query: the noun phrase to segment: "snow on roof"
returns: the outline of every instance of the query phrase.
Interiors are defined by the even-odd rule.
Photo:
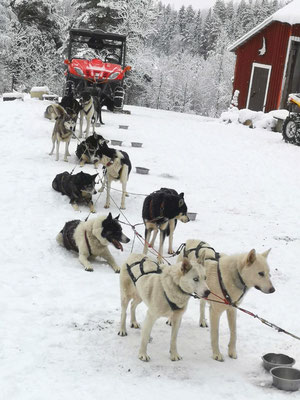
[[[32,87],[30,91],[31,92],[48,92],[49,94],[49,88],[46,86],[35,86],[37,87]]]
[[[291,25],[300,24],[300,0],[293,0],[293,1],[277,11],[272,15],[259,24],[227,48],[229,51],[233,51],[244,43],[250,38],[270,24],[275,21],[280,21],[278,22],[286,23]]]

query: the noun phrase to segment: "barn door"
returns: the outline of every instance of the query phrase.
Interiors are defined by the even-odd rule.
[[[286,75],[285,85],[284,87],[281,105],[282,108],[286,108],[287,104],[288,96],[291,93],[300,93],[300,42],[292,40],[290,52],[287,66]]]
[[[247,105],[246,107],[254,111],[264,111],[265,109],[266,102],[269,83],[270,78],[271,66],[263,64],[253,63],[249,88],[248,94]]]

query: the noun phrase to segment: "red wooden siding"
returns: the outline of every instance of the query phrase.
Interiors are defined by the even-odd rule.
[[[269,87],[267,95],[265,113],[279,108],[281,93],[281,89],[289,39],[291,35],[300,36],[300,25],[292,26],[278,22],[274,22],[251,38],[236,50],[237,59],[236,60],[234,84],[234,90],[240,90],[238,106],[239,109],[246,107],[248,93],[252,67],[253,62],[272,66]],[[266,41],[266,53],[260,57],[258,52],[262,47],[264,37]]]

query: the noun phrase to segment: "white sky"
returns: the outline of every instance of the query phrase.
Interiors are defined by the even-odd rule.
[[[173,5],[176,9],[179,9],[183,4],[186,8],[188,5],[192,5],[194,9],[204,9],[209,8],[213,6],[216,0],[160,0],[165,4],[169,4]]]

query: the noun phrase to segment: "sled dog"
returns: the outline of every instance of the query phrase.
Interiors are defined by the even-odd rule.
[[[127,336],[126,325],[126,311],[131,298],[131,327],[136,328],[140,327],[136,319],[135,311],[138,304],[143,301],[147,305],[148,309],[146,317],[143,324],[142,331],[141,343],[138,357],[143,361],[149,361],[150,357],[147,353],[147,348],[152,328],[156,320],[161,317],[170,317],[172,328],[170,347],[170,356],[172,361],[180,360],[181,358],[177,351],[177,335],[183,314],[186,310],[190,297],[194,295],[200,297],[207,297],[210,293],[205,282],[205,272],[202,264],[202,259],[190,262],[187,258],[176,264],[171,266],[157,263],[148,257],[142,254],[131,254],[121,268],[120,277],[121,311],[121,320],[119,336]]]
[[[70,156],[69,149],[68,151],[70,141],[72,136],[74,127],[75,125],[73,120],[64,109],[64,108],[57,104],[56,104],[54,108],[55,112],[56,112],[57,116],[53,130],[52,135],[52,141],[53,145],[49,155],[52,155],[54,151],[56,144],[56,161],[60,160],[59,159],[59,150],[60,142],[65,142],[65,148],[64,161],[68,161],[66,156]]]
[[[213,293],[225,299],[230,303],[239,305],[250,288],[254,287],[264,293],[268,294],[274,292],[275,290],[271,281],[267,257],[271,249],[259,254],[253,249],[246,253],[234,255],[228,255],[216,253],[214,249],[205,242],[197,240],[188,240],[185,244],[185,246],[178,258],[179,261],[186,257],[191,261],[204,256],[205,260],[204,264],[207,278],[207,284],[212,293],[208,296],[208,300],[219,300]],[[226,310],[230,334],[230,339],[228,349],[228,355],[232,358],[237,358],[236,345],[237,334],[236,333],[236,308],[229,305],[212,302],[210,304],[210,330],[213,358],[218,361],[223,361],[224,358],[219,348],[219,321],[222,313]],[[207,327],[205,319],[205,301],[201,299],[200,310],[200,327]]]
[[[126,191],[128,178],[132,168],[130,160],[128,155],[126,152],[117,150],[112,148],[109,148],[105,142],[100,146],[99,150],[101,153],[101,157],[98,161],[104,166],[104,179],[101,187],[99,193],[103,191],[106,186],[106,197],[105,208],[110,208],[110,195],[111,185],[112,181],[119,181],[122,185],[122,195],[120,208],[125,210],[125,197],[128,196]],[[96,168],[98,163],[95,163]]]
[[[95,189],[95,180],[98,174],[92,175],[83,172],[73,175],[66,171],[62,173],[55,176],[52,185],[53,189],[59,192],[63,195],[67,195],[70,199],[70,203],[77,212],[79,210],[78,203],[86,203],[89,207],[91,212],[95,213],[94,205],[92,199],[92,195],[97,193]]]
[[[55,108],[56,104],[52,104],[48,106],[47,107],[44,113],[44,117],[52,121],[54,121],[57,117],[58,116],[56,111]]]
[[[81,168],[86,163],[93,163],[97,165],[98,165],[102,156],[101,147],[104,143],[108,143],[109,141],[105,139],[104,138],[104,137],[95,133],[94,134],[90,136],[85,140],[82,141],[77,147],[76,151],[76,155],[79,159]]]
[[[79,102],[77,101],[72,92],[70,92],[70,93],[62,98],[60,103],[59,103],[66,111],[71,117],[74,122],[74,129],[73,129],[75,132],[75,129],[79,112],[80,112],[81,107]]]
[[[189,221],[187,214],[187,207],[184,198],[184,193],[178,194],[176,190],[167,188],[162,188],[150,194],[144,200],[142,212],[142,216],[145,226],[145,243],[143,253],[147,254],[149,243],[152,231],[153,231],[152,239],[149,246],[153,247],[158,231],[160,231],[160,239],[158,261],[162,262],[163,246],[166,236],[169,236],[169,243],[168,254],[173,254],[173,235],[178,220],[185,223]]]
[[[91,124],[92,124],[93,132],[94,134],[95,130],[95,125],[99,117],[99,102],[98,98],[92,96],[87,92],[83,92],[81,96],[80,103],[81,107],[80,114],[80,128],[79,135],[80,139],[83,135],[83,131],[82,133],[84,119],[86,119],[86,130],[85,139],[89,136]]]
[[[79,220],[75,220],[67,222],[56,238],[58,243],[69,250],[73,250],[79,254],[79,260],[84,267],[86,271],[93,271],[92,265],[87,258],[94,258],[98,256],[104,258],[113,269],[115,272],[119,272],[120,270],[108,248],[109,243],[113,244],[116,249],[123,251],[123,247],[121,243],[128,243],[130,240],[122,231],[121,225],[118,221],[118,217],[112,218],[111,212],[106,216],[101,216],[84,222]]]

